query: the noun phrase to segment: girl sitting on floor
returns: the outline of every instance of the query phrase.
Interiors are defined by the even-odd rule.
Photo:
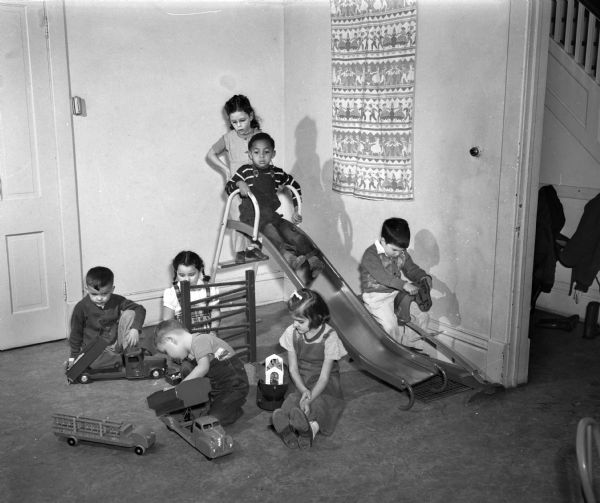
[[[332,434],[345,406],[340,382],[339,361],[347,353],[337,334],[327,323],[329,316],[329,309],[322,297],[317,292],[307,289],[301,289],[293,294],[288,301],[288,307],[294,323],[285,330],[278,343],[287,351],[289,371],[295,390],[287,396],[281,408],[273,411],[272,422],[275,430],[289,448],[309,448],[318,432],[328,436]]]

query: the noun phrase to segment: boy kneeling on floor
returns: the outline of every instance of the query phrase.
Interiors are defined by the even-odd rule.
[[[225,426],[234,423],[243,413],[242,407],[246,400],[249,389],[248,379],[243,363],[229,344],[212,333],[191,334],[175,318],[161,322],[157,327],[155,333],[155,345],[158,351],[165,353],[171,358],[177,361],[189,360],[196,365],[184,380],[188,380],[201,377],[208,377],[211,385],[209,414],[217,418]]]

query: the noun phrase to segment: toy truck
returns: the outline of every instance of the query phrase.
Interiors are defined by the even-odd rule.
[[[164,375],[167,367],[166,357],[148,354],[146,349],[138,348],[133,349],[122,355],[115,354],[115,362],[110,366],[99,368],[91,368],[90,366],[102,353],[108,344],[104,338],[100,337],[89,345],[66,370],[67,381],[71,384],[79,382],[85,384],[93,380],[128,378],[127,379],[159,378]]]
[[[81,441],[85,441],[132,448],[137,455],[143,455],[149,447],[155,443],[155,432],[147,426],[134,426],[130,423],[88,418],[80,416],[64,414],[53,414],[53,431],[56,436],[66,438],[69,445],[75,446]]]
[[[217,419],[209,415],[197,418],[191,421],[178,421],[171,416],[164,416],[160,417],[169,430],[173,431],[208,458],[211,459],[227,455],[233,451],[233,440],[231,436],[227,435]]]
[[[196,407],[205,408],[204,406],[208,405],[211,388],[209,379],[204,377],[182,381],[179,385],[169,389],[156,391],[147,397],[147,402],[149,407],[154,410],[157,416],[185,411],[192,412]]]

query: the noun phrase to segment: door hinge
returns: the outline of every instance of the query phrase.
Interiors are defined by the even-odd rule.
[[[63,282],[63,296],[65,301],[67,301],[67,287],[66,282]]]

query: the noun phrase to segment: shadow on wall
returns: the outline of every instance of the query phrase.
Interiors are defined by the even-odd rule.
[[[343,268],[339,262],[345,260],[349,262],[344,269],[355,268],[359,265],[350,255],[353,244],[353,228],[339,193],[333,191],[330,186],[333,174],[333,161],[330,159],[321,166],[320,159],[316,152],[317,138],[317,130],[315,121],[309,117],[304,117],[298,124],[295,131],[295,150],[296,160],[290,172],[301,184],[303,192],[303,199],[307,202],[305,214],[305,221],[311,229],[309,235],[318,244],[325,245],[325,253],[338,270]],[[310,225],[313,223],[327,215],[326,225]]]
[[[433,303],[429,312],[431,317],[441,322],[454,327],[461,324],[461,320],[459,304],[456,294],[449,288],[447,284],[431,273],[431,269],[438,265],[440,261],[440,253],[438,244],[434,236],[429,230],[424,229],[417,232],[413,240],[414,249],[409,251],[416,263],[432,277],[433,285],[431,294]]]

